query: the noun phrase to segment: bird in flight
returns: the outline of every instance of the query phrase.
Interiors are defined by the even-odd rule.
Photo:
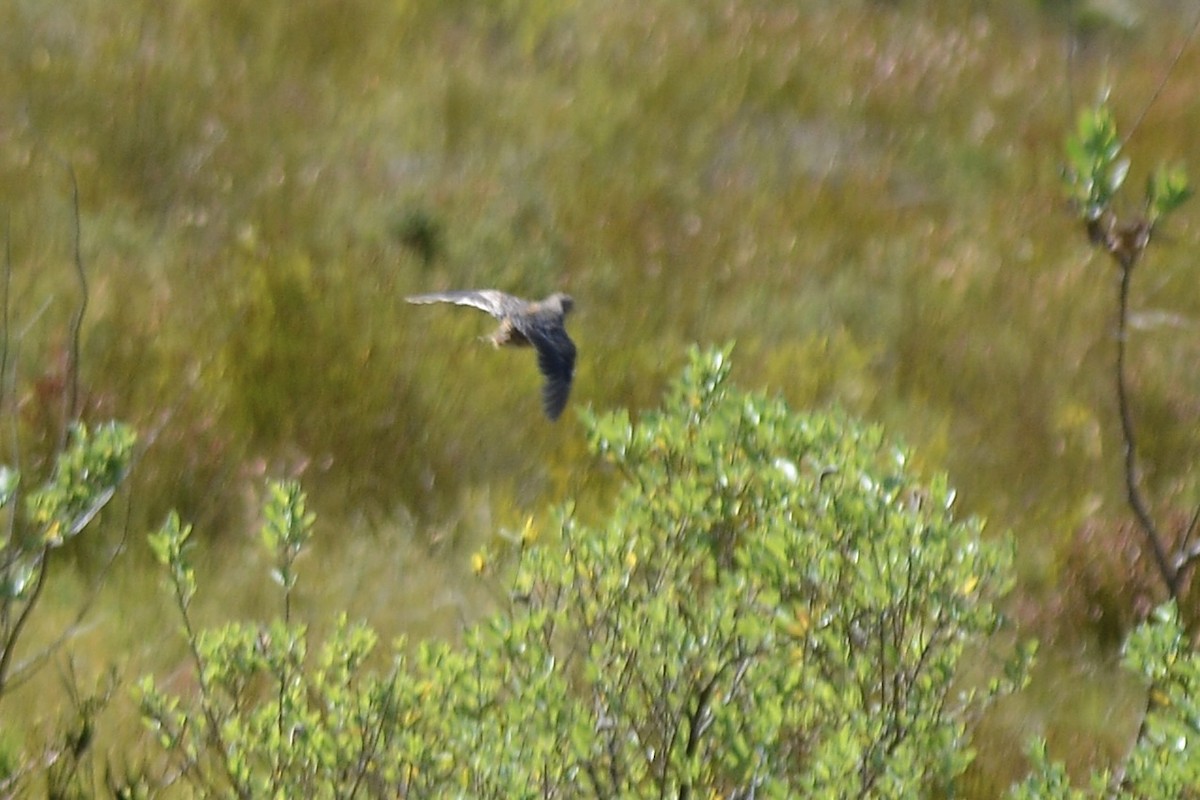
[[[573,297],[563,293],[555,293],[540,301],[529,301],[495,290],[478,290],[440,292],[408,296],[406,301],[416,304],[449,303],[477,308],[488,313],[501,322],[498,329],[487,338],[494,346],[533,346],[537,352],[539,369],[543,376],[542,403],[544,412],[550,420],[556,420],[564,410],[570,392],[576,356],[576,347],[565,331],[564,318],[573,308]]]

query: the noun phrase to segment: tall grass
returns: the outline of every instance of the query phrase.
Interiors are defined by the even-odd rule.
[[[21,331],[19,419],[32,437],[39,410],[38,378],[54,377],[71,303],[66,161],[80,176],[85,258],[95,289],[82,354],[88,414],[124,417],[151,434],[124,519],[109,518],[105,542],[148,529],[176,506],[213,546],[224,590],[214,614],[253,613],[258,576],[239,568],[251,492],[264,474],[301,474],[330,535],[326,605],[356,607],[382,627],[409,625],[431,569],[360,572],[381,546],[400,562],[426,554],[459,579],[467,546],[569,495],[600,514],[606,481],[586,460],[571,413],[553,427],[539,417],[536,367],[527,353],[492,353],[474,340],[489,324],[465,311],[406,307],[406,292],[487,285],[533,296],[564,288],[579,301],[569,326],[581,349],[574,405],[649,407],[690,342],[738,341],[738,382],[783,393],[795,405],[836,403],[883,422],[955,477],[963,508],[1019,535],[1023,594],[1034,604],[1060,590],[1074,532],[1087,520],[1122,520],[1111,382],[1112,275],[1075,235],[1058,195],[1058,149],[1075,110],[1106,79],[1129,120],[1153,91],[1184,25],[1180,3],[1158,2],[1129,28],[1097,15],[1081,30],[1049,3],[711,2],[264,2],[16,3],[0,6],[0,209],[10,220],[16,324]],[[1157,250],[1135,290],[1146,324],[1133,344],[1148,486],[1164,505],[1194,502],[1200,386],[1194,328],[1200,309],[1188,247],[1166,244]],[[158,658],[121,620],[154,627],[155,583],[135,548],[77,652],[96,669],[113,660],[131,668]],[[1200,121],[1189,76],[1200,68],[1200,48],[1191,47],[1130,144],[1136,162],[1188,155]],[[1047,624],[1043,633],[1086,647],[1088,634]],[[1059,738],[1080,765],[1095,748]],[[428,630],[452,634],[456,617],[436,616]],[[1066,72],[1066,42],[1078,33],[1072,75]]]

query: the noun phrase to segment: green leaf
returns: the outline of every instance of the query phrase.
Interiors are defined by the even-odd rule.
[[[1089,220],[1097,218],[1109,207],[1116,193],[1120,189],[1128,175],[1130,164],[1129,160],[1121,157],[1121,144],[1111,112],[1106,104],[1102,103],[1095,108],[1081,110],[1075,132],[1067,140],[1064,146],[1067,164],[1063,172],[1064,187],[1069,199],[1073,201],[1082,216]]]
[[[1181,164],[1172,166],[1159,166],[1149,177],[1147,183],[1147,203],[1150,214],[1150,222],[1155,223],[1178,208],[1192,196],[1193,192],[1188,180],[1185,169]]]
[[[58,546],[82,531],[109,501],[129,468],[136,437],[131,428],[114,422],[99,426],[93,431],[81,422],[72,427],[67,449],[58,456],[53,474],[49,481],[31,493],[27,499],[27,509],[30,520],[42,529],[42,538],[47,545]]]
[[[7,466],[0,466],[0,507],[5,507],[11,502],[18,488],[20,480],[20,473],[16,470]]]

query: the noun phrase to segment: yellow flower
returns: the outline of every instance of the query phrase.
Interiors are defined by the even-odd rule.
[[[534,518],[531,516],[527,518],[521,534],[521,540],[524,545],[529,545],[535,542],[538,537],[539,533],[538,529],[534,525]]]

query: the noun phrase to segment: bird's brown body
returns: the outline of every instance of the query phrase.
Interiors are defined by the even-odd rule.
[[[490,314],[500,322],[496,331],[487,338],[494,346],[533,346],[538,354],[539,368],[545,379],[542,395],[544,413],[552,420],[558,419],[565,407],[572,383],[577,348],[566,333],[564,322],[566,315],[573,309],[573,300],[569,295],[557,293],[539,301],[529,301],[494,290],[469,290],[425,294],[406,297],[408,302],[418,304],[445,302],[477,308]]]

